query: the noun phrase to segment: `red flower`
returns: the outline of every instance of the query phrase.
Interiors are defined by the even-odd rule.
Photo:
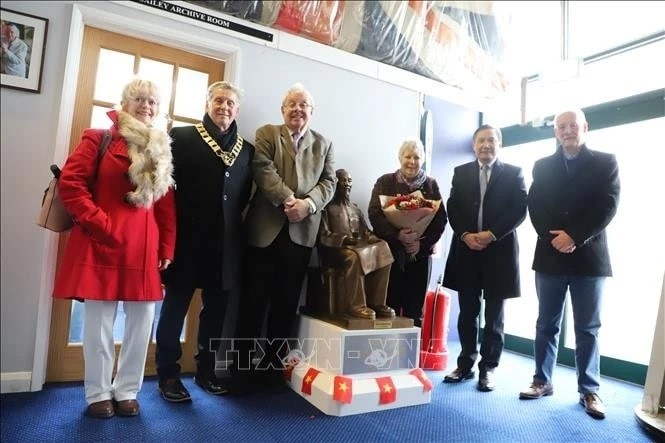
[[[420,196],[410,194],[406,195],[399,195],[389,200],[384,204],[383,209],[387,208],[394,205],[396,209],[401,210],[412,210],[420,208],[432,208],[434,207],[432,202]]]

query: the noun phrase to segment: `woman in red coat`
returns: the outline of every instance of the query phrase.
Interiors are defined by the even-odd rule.
[[[133,416],[138,415],[139,407],[136,397],[143,381],[144,367],[154,314],[155,302],[161,300],[162,292],[159,271],[165,269],[173,260],[175,241],[175,206],[173,194],[172,161],[169,138],[166,132],[150,127],[159,112],[159,95],[156,85],[149,81],[137,79],[126,85],[122,93],[121,110],[107,113],[113,122],[111,130],[112,139],[105,153],[98,159],[99,146],[104,132],[96,129],[85,129],[80,143],[64,164],[58,187],[61,199],[75,221],[56,279],[53,297],[84,300],[84,321],[83,348],[85,367],[84,387],[88,407],[85,414],[98,418],[108,418],[115,414]],[[118,361],[116,377],[112,379],[115,355],[114,348],[113,327],[120,300],[125,313],[124,334]]]

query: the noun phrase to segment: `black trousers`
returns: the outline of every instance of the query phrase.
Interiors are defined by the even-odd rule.
[[[422,324],[423,306],[431,273],[431,256],[428,256],[413,262],[407,262],[402,270],[396,262],[392,264],[388,286],[386,304],[395,310],[396,314],[415,320],[413,325],[420,328]]]
[[[192,298],[196,288],[178,288],[168,285],[165,290],[165,295],[162,305],[156,333],[156,360],[157,372],[160,380],[180,377],[181,366],[178,362],[182,356],[182,351],[180,339],[186,315]],[[197,372],[202,376],[210,377],[214,375],[215,361],[215,352],[220,343],[218,339],[222,338],[224,323],[230,291],[223,291],[219,289],[208,289],[204,288],[201,292],[202,300],[202,308],[199,314],[199,326],[197,338],[197,353],[195,357],[197,362]]]
[[[265,248],[250,247],[247,254],[248,262],[245,267],[245,292],[241,300],[240,307],[239,325],[237,330],[238,346],[238,360],[236,364],[241,369],[248,368],[250,355],[257,349],[253,341],[261,338],[265,325],[265,338],[268,343],[264,348],[268,361],[261,361],[264,370],[269,362],[275,370],[281,367],[279,359],[286,355],[286,342],[296,337],[297,313],[302,287],[312,253],[312,248],[296,244],[290,238],[286,223],[275,240]]]
[[[460,310],[457,327],[461,345],[461,351],[457,361],[458,368],[471,370],[478,356],[477,348],[479,327],[479,317],[481,305],[481,290],[476,291],[460,291],[458,295]],[[480,350],[481,359],[478,365],[479,371],[490,371],[498,366],[504,343],[504,299],[485,299],[484,318],[485,322]]]

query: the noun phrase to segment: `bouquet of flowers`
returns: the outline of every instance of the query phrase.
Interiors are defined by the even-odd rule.
[[[393,196],[380,195],[379,198],[382,206],[383,212],[389,222],[398,229],[409,228],[421,237],[434,217],[442,200],[431,200],[425,199],[420,191],[416,191],[410,194]]]

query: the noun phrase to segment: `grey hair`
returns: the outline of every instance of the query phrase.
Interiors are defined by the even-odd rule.
[[[6,25],[8,29],[10,29],[16,34],[20,34],[20,30],[19,29],[15,24],[11,23],[10,23]]]
[[[240,88],[228,81],[219,81],[214,83],[213,83],[208,87],[207,92],[207,101],[210,102],[215,92],[220,89],[227,90],[233,92],[236,96],[239,103],[242,98],[243,92]]]
[[[285,106],[289,95],[299,93],[303,94],[306,98],[309,105],[313,108],[315,107],[314,99],[310,92],[305,88],[303,84],[297,83],[288,88],[283,98],[282,105]]]
[[[419,138],[409,138],[404,141],[401,145],[398,151],[398,159],[401,159],[407,151],[413,151],[419,154],[422,159],[424,160],[425,153],[423,144]]]
[[[129,102],[130,100],[143,94],[149,95],[156,99],[158,108],[161,100],[159,89],[156,83],[144,79],[136,78],[130,82],[123,88],[121,102],[123,105]]]
[[[555,126],[557,120],[562,114],[569,113],[574,113],[577,117],[578,122],[582,123],[588,123],[586,119],[586,116],[582,109],[578,108],[569,108],[571,109],[566,109],[559,112],[555,115],[554,120]]]

